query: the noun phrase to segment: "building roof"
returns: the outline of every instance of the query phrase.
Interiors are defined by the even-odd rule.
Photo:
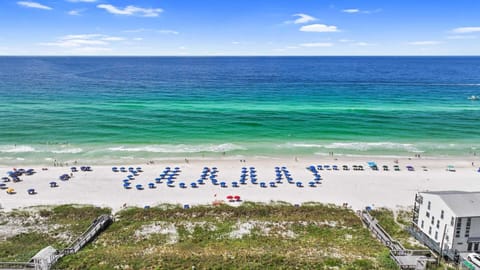
[[[430,192],[420,192],[426,194],[436,195],[440,197],[450,209],[454,212],[456,216],[461,217],[473,217],[480,216],[480,192],[453,191],[436,191]]]

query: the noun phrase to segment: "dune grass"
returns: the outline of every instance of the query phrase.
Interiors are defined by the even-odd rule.
[[[223,206],[197,206],[187,210],[178,206],[164,205],[148,209],[130,208],[117,213],[116,220],[97,240],[77,254],[63,258],[56,267],[60,269],[85,269],[89,268],[102,269],[193,269],[270,269],[397,269],[388,256],[388,251],[370,235],[356,215],[350,210],[329,205],[323,205],[312,203],[297,207],[283,203],[267,204],[245,203],[238,207]]]

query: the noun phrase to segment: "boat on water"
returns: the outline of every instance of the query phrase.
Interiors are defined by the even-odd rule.
[[[476,96],[472,95],[473,96],[468,97],[468,100],[480,100],[480,96]]]

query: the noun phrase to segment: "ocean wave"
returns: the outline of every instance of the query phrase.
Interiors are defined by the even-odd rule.
[[[277,146],[280,148],[313,148],[330,149],[328,150],[337,149],[350,150],[359,151],[380,150],[384,149],[393,150],[402,150],[410,152],[417,152],[419,153],[424,152],[412,144],[406,143],[380,142],[336,142],[332,143],[319,144],[311,143],[289,143]]]
[[[116,152],[116,151],[125,152],[141,152],[164,153],[188,153],[211,152],[225,152],[237,150],[246,150],[246,148],[241,146],[229,143],[224,144],[216,145],[186,145],[182,144],[176,145],[157,145],[134,147],[129,147],[121,146],[108,148],[108,150]]]
[[[36,152],[38,151],[34,148],[30,146],[18,146],[12,145],[14,146],[1,146],[0,149],[0,153],[23,153],[32,152]]]
[[[69,149],[55,150],[50,151],[53,153],[60,154],[66,153],[75,154],[83,152],[83,149],[79,148],[73,148]]]

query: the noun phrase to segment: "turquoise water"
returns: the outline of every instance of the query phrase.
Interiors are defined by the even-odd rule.
[[[466,97],[480,94],[480,57],[470,57],[228,57],[208,58],[196,57],[164,58],[40,57],[2,57],[0,61],[0,163],[44,163],[55,159],[65,161],[77,160],[109,162],[113,160],[145,160],[173,157],[225,156],[326,155],[330,153],[360,155],[443,155],[462,156],[471,155],[480,148],[480,101],[470,101]]]

